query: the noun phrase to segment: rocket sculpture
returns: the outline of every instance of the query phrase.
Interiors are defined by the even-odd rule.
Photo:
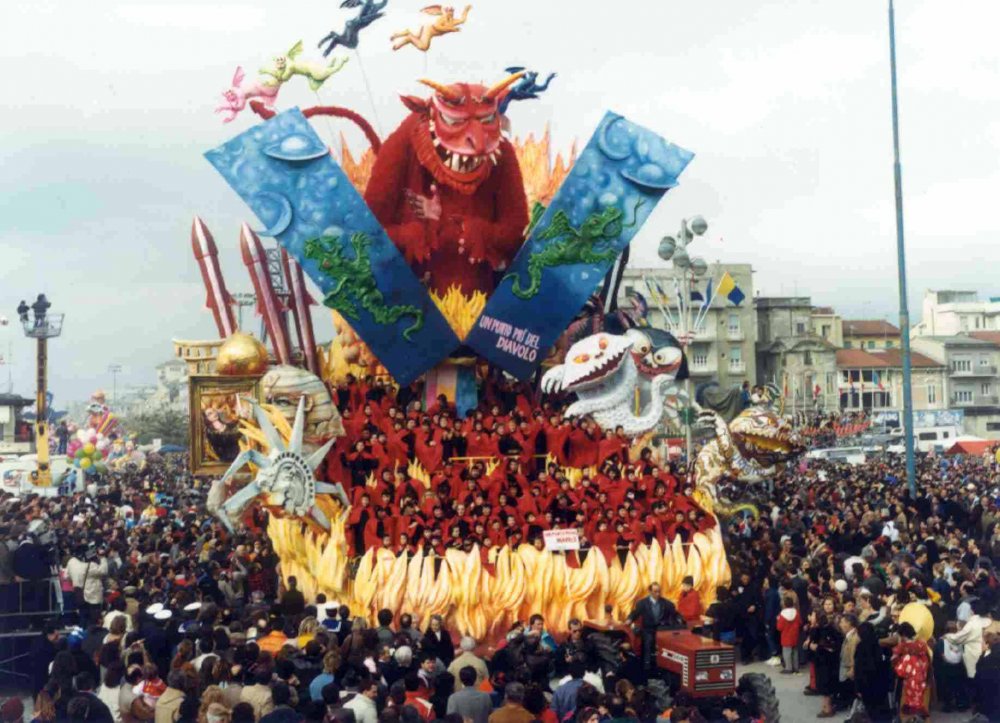
[[[212,311],[220,337],[227,338],[238,330],[233,308],[234,302],[226,288],[219,264],[217,247],[211,234],[200,217],[194,216],[191,234],[192,249],[199,266],[207,293],[206,307]]]
[[[303,270],[296,260],[288,254],[286,250],[282,247],[281,252],[284,271],[290,294],[289,305],[293,315],[297,334],[307,369],[314,374],[319,375],[319,366],[311,316],[310,307],[316,303],[311,297],[306,289]]]
[[[249,271],[257,299],[257,313],[263,317],[266,330],[271,340],[273,351],[279,363],[284,365],[291,364],[290,345],[284,315],[284,306],[274,290],[268,268],[266,252],[259,238],[244,222],[240,232],[240,243],[242,258]]]

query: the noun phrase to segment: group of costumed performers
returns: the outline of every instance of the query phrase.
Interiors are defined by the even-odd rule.
[[[412,553],[421,547],[444,555],[445,548],[473,549],[477,544],[487,566],[491,548],[523,544],[543,545],[542,531],[561,528],[582,529],[581,549],[598,548],[610,563],[613,556],[656,539],[661,546],[679,536],[683,542],[717,524],[692,498],[692,492],[672,465],[660,467],[649,448],[642,449],[635,461],[630,456],[631,441],[618,430],[602,430],[590,419],[565,419],[561,404],[534,401],[529,385],[499,382],[485,385],[481,407],[461,420],[443,395],[426,411],[408,388],[398,395],[378,381],[368,384],[351,379],[336,391],[346,431],[328,458],[327,474],[345,482],[351,502],[348,544],[353,557],[372,547]],[[417,460],[430,481],[414,478],[410,461]],[[569,564],[580,564],[575,553],[568,554]]]

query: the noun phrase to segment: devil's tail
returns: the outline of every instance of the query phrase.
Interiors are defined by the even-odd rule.
[[[303,110],[303,115],[308,118],[317,115],[332,116],[346,119],[356,124],[361,130],[369,142],[373,151],[377,154],[381,146],[381,140],[371,125],[364,117],[352,110],[337,106],[315,106]],[[252,111],[265,120],[269,119],[276,114],[275,110],[266,106],[259,101],[253,100],[249,104]]]

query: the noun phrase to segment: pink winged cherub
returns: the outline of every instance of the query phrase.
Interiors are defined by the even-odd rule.
[[[241,111],[245,109],[247,102],[252,99],[259,98],[268,108],[273,106],[281,86],[279,82],[269,82],[262,77],[251,83],[244,84],[245,75],[242,67],[238,66],[233,77],[231,88],[223,92],[224,104],[216,108],[215,113],[225,112],[229,115],[223,119],[224,124],[234,120]]]

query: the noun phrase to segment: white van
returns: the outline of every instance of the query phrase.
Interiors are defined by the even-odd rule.
[[[813,459],[857,465],[864,464],[867,458],[865,448],[859,447],[840,447],[838,448],[830,448],[810,450],[805,456],[809,459]]]
[[[954,426],[919,428],[914,430],[915,442],[916,449],[923,453],[933,452],[939,454],[951,447],[961,434],[960,430]]]

